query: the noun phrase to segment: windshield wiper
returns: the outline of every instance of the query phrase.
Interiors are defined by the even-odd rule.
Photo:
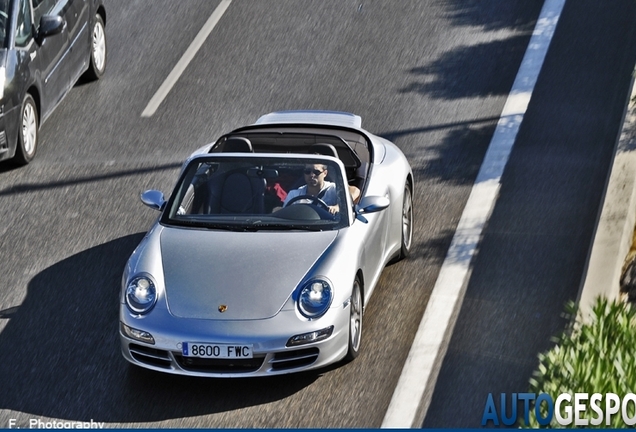
[[[308,225],[290,224],[270,223],[266,223],[256,222],[249,227],[251,228],[255,228],[259,230],[292,230],[315,231],[322,231],[326,229],[332,227],[325,225]]]
[[[264,222],[260,219],[253,222],[248,221],[241,223],[226,223],[210,222],[209,220],[185,219],[170,219],[170,224],[180,226],[216,230],[220,230],[238,232],[254,232],[262,230],[290,230],[313,231],[322,231],[332,229],[333,225],[329,223],[325,224],[314,224],[278,223]]]
[[[216,223],[211,223],[206,221],[184,220],[179,220],[171,219],[170,222],[175,225],[180,226],[185,226],[195,228],[200,228],[216,230],[220,230],[238,232],[244,232],[251,231],[249,232],[258,231],[250,226],[245,225],[222,223],[224,224]]]

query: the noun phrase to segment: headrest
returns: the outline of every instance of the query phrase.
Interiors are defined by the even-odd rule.
[[[252,153],[253,149],[251,143],[247,138],[239,137],[233,137],[227,139],[224,144],[223,148],[223,152],[247,152]]]
[[[315,143],[310,148],[310,152],[316,154],[331,156],[337,158],[339,157],[336,148],[332,144],[324,143]]]

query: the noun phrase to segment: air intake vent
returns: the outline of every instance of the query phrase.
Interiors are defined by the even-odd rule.
[[[144,363],[152,366],[170,369],[171,361],[168,352],[135,344],[129,344],[129,350],[132,357],[141,363]]]
[[[315,362],[319,354],[319,349],[314,347],[315,348],[310,348],[276,353],[270,363],[273,370],[278,370],[291,369],[309,365]]]
[[[175,358],[180,367],[188,371],[197,372],[220,373],[242,373],[253,372],[259,369],[262,365],[265,357],[261,356],[250,359],[206,359],[189,357],[185,357],[175,354]]]

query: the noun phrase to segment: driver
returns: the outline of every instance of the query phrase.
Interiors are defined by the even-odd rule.
[[[327,204],[329,212],[333,214],[339,213],[339,207],[337,203],[337,192],[335,183],[325,180],[328,173],[327,166],[322,164],[307,164],[303,172],[306,184],[296,189],[290,190],[283,204],[283,208],[286,204],[295,197],[304,195],[317,197]],[[309,199],[306,201],[302,200],[296,201],[300,203],[311,202]]]

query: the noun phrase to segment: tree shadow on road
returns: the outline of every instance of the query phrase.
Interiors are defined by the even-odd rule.
[[[422,182],[439,182],[452,185],[472,185],[479,171],[485,154],[497,123],[498,117],[490,117],[469,121],[436,126],[407,131],[386,132],[381,135],[390,140],[396,140],[407,135],[418,136],[414,139],[421,141],[435,141],[431,133],[441,129],[446,129],[444,139],[432,145],[416,147],[408,152],[408,158],[414,161],[413,166],[413,172],[416,178]]]
[[[496,96],[507,95],[512,86],[519,64],[510,60],[517,58],[521,60],[526,49],[530,35],[518,35],[499,40],[461,47],[446,53],[437,59],[425,65],[413,67],[407,71],[413,78],[412,82],[400,89],[400,93],[413,93],[425,95],[438,99],[451,99]],[[502,76],[511,78],[509,80],[501,79]]]
[[[496,2],[485,2],[482,0],[446,0],[447,16],[454,25],[461,26],[479,26],[488,31],[506,29],[510,29],[531,31],[535,24],[534,19],[529,19],[535,15],[523,12],[522,9],[531,9],[535,8],[531,2],[518,2],[514,1]],[[544,2],[533,2],[537,4]]]

